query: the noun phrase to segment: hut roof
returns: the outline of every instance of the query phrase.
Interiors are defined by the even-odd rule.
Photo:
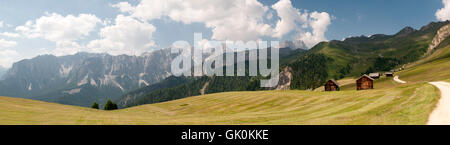
[[[332,79],[328,80],[331,81],[335,84],[335,85],[340,86],[338,82],[336,80]],[[328,82],[328,81],[327,80],[327,82]]]
[[[358,80],[359,80],[364,77],[366,77],[370,79],[371,80],[375,80],[369,76],[365,74],[364,75],[357,79]]]
[[[380,75],[380,73],[370,73],[369,76],[372,77],[379,77]]]

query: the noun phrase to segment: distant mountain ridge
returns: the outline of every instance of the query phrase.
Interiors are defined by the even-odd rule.
[[[377,34],[369,36],[350,37],[342,41],[335,40],[327,42],[321,42],[306,52],[295,53],[291,52],[294,55],[284,54],[280,59],[280,75],[280,81],[277,87],[271,88],[261,88],[258,86],[260,77],[212,77],[204,78],[180,84],[171,88],[155,89],[150,88],[156,88],[167,83],[153,85],[137,91],[139,95],[135,93],[127,94],[118,100],[121,107],[129,107],[138,105],[155,103],[197,95],[200,95],[200,89],[207,94],[230,91],[248,91],[272,89],[299,89],[301,90],[314,89],[323,85],[323,83],[329,79],[338,79],[346,77],[356,77],[366,73],[388,71],[400,67],[404,64],[411,63],[424,57],[431,42],[441,28],[449,24],[449,20],[445,22],[433,22],[417,30],[410,27],[406,27],[394,35]],[[191,95],[177,93],[178,89],[192,93]],[[290,45],[287,41],[286,45]]]
[[[170,54],[169,49],[161,49],[153,52],[144,54],[140,56],[131,56],[125,55],[113,56],[106,54],[100,54],[80,53],[73,55],[57,57],[52,55],[44,55],[31,59],[23,60],[16,63],[8,71],[4,76],[4,80],[0,81],[0,96],[22,97],[73,105],[88,106],[94,101],[103,102],[109,98],[114,99],[124,93],[141,87],[150,85],[160,81],[171,75],[170,72],[170,62],[174,56]]]
[[[305,88],[313,89],[319,86],[328,79],[339,79],[345,77],[355,77],[367,73],[388,71],[400,67],[404,64],[411,63],[424,57],[434,37],[438,34],[438,30],[450,23],[448,20],[443,22],[432,22],[427,25],[422,27],[418,30],[410,27],[405,27],[397,33],[392,35],[378,34],[367,36],[354,37],[348,38],[342,41],[335,40],[327,42],[322,42],[310,49],[303,59],[297,69],[292,65],[294,73],[297,72],[301,72],[304,70],[316,70],[313,72],[320,72],[325,74],[321,77],[315,78],[317,75],[315,75],[303,78],[295,78],[300,75],[294,75],[294,81],[299,81],[291,83],[296,87],[290,87],[293,89],[307,89]],[[301,66],[312,62],[312,57],[308,57],[308,55],[324,56],[323,61],[317,63],[316,67],[308,68],[302,68]],[[309,82],[319,82],[315,84],[306,83],[304,79],[308,79],[313,78],[316,79]],[[317,70],[318,66],[323,66],[323,69]]]
[[[96,101],[101,104],[108,99],[116,100],[121,107],[128,107],[143,104],[162,102],[196,95],[230,91],[249,91],[281,88],[286,89],[313,89],[322,85],[324,81],[334,78],[353,77],[369,72],[386,71],[417,60],[424,56],[433,40],[438,38],[439,42],[443,41],[447,31],[442,31],[442,37],[438,37],[440,29],[449,24],[449,20],[445,22],[434,22],[417,30],[410,27],[406,27],[394,35],[377,34],[369,36],[352,37],[341,41],[335,40],[327,42],[321,42],[309,50],[302,49],[303,43],[288,41],[281,44],[297,48],[291,49],[280,49],[281,80],[278,86],[273,88],[259,88],[259,80],[264,77],[199,77],[195,78],[175,77],[170,77],[170,63],[176,55],[171,55],[170,49],[163,49],[137,56],[98,54],[80,53],[73,55],[57,57],[50,55],[44,55],[31,59],[23,60],[14,64],[6,73],[0,83],[0,96],[21,97],[72,105],[87,106]]]

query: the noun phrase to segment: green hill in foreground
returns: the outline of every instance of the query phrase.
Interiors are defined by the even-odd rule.
[[[293,91],[268,91],[246,92],[230,92],[191,97],[173,101],[155,104],[138,106],[114,111],[105,111],[73,106],[70,106],[16,98],[0,97],[0,124],[263,124],[397,124],[426,124],[429,115],[439,100],[439,90],[426,82],[443,80],[450,81],[450,68],[449,45],[436,51],[426,59],[431,60],[421,62],[396,74],[403,80],[408,81],[407,85],[395,83],[391,78],[381,78],[374,83],[375,90],[363,91],[355,91],[352,83],[347,85],[339,92]]]

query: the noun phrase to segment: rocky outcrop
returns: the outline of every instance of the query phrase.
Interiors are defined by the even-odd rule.
[[[276,90],[290,90],[290,87],[291,81],[293,77],[292,72],[291,74],[292,68],[288,67],[286,67],[279,75],[279,80],[278,84],[275,89]]]
[[[437,32],[437,33],[433,39],[430,45],[429,44],[428,52],[430,52],[441,44],[441,42],[445,40],[449,35],[450,37],[450,24],[446,25],[440,28]]]
[[[210,82],[206,82],[200,91],[201,96],[202,95],[205,95],[206,88],[208,87],[209,83]]]

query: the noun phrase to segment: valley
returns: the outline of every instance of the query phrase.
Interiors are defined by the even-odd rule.
[[[448,26],[449,21],[443,22],[433,22],[416,30],[410,27],[406,27],[395,34],[391,35],[377,34],[370,36],[365,36],[349,37],[342,41],[335,40],[327,42],[322,42],[307,51],[296,51],[289,53],[280,57],[281,74],[291,74],[289,75],[281,75],[279,84],[273,88],[263,88],[259,87],[259,83],[262,77],[215,77],[217,76],[197,78],[186,83],[177,84],[170,88],[154,89],[144,89],[147,88],[158,88],[158,86],[164,86],[164,81],[140,90],[139,94],[134,93],[125,94],[121,99],[117,100],[122,108],[130,107],[139,105],[156,103],[193,96],[200,95],[201,90],[207,94],[234,91],[247,91],[278,90],[282,88],[292,90],[311,90],[320,89],[325,82],[330,79],[340,80],[346,78],[358,78],[363,74],[368,74],[374,72],[379,72],[383,73],[394,69],[399,70],[422,63],[431,61],[443,55],[447,55],[446,49],[438,49],[448,45],[449,40],[434,36],[439,32],[444,33],[447,29],[443,26]],[[427,52],[430,42],[439,40],[440,44],[434,44],[436,49]],[[207,82],[207,87],[203,88]]]
[[[113,111],[106,111],[87,108],[50,103],[24,99],[5,97],[0,97],[0,124],[194,124],[256,124],[260,125],[273,124],[375,124],[379,125],[386,124],[390,125],[399,124],[426,124],[429,116],[439,101],[439,89],[426,82],[445,80],[450,80],[448,72],[450,68],[450,57],[433,57],[434,61],[429,62],[414,66],[397,73],[407,84],[396,83],[392,78],[382,78],[374,82],[375,89],[366,91],[356,91],[352,82],[342,87],[342,91],[336,92],[306,91],[299,90],[279,91],[258,91],[230,92],[204,95],[192,97],[161,103],[137,106]],[[441,49],[449,50],[450,46]]]
[[[374,35],[370,37],[355,37],[340,41],[323,42],[317,45],[307,52],[299,51],[283,57],[280,70],[284,70],[285,74],[293,75],[281,84],[285,88],[290,82],[289,90],[263,89],[258,87],[258,80],[262,77],[208,77],[186,78],[170,77],[152,85],[125,94],[121,99],[127,103],[119,103],[123,109],[108,111],[20,98],[6,97],[0,97],[0,124],[9,124],[44,125],[48,124],[63,125],[71,124],[84,125],[147,124],[154,125],[198,125],[202,124],[221,125],[356,125],[364,124],[371,125],[422,125],[428,123],[430,116],[441,100],[441,90],[429,82],[450,81],[450,52],[449,39],[440,39],[440,44],[434,46],[432,50],[427,50],[428,46],[437,30],[450,23],[446,22],[433,23],[419,30],[406,28],[394,35]],[[373,82],[374,90],[356,91],[356,80],[362,74],[369,72],[381,72],[393,69],[397,70],[394,75],[399,77],[382,77]],[[324,92],[322,86],[325,81],[332,78],[341,84],[340,91],[330,92]],[[76,88],[72,88],[66,93],[77,93]],[[83,79],[84,75],[76,75]]]

